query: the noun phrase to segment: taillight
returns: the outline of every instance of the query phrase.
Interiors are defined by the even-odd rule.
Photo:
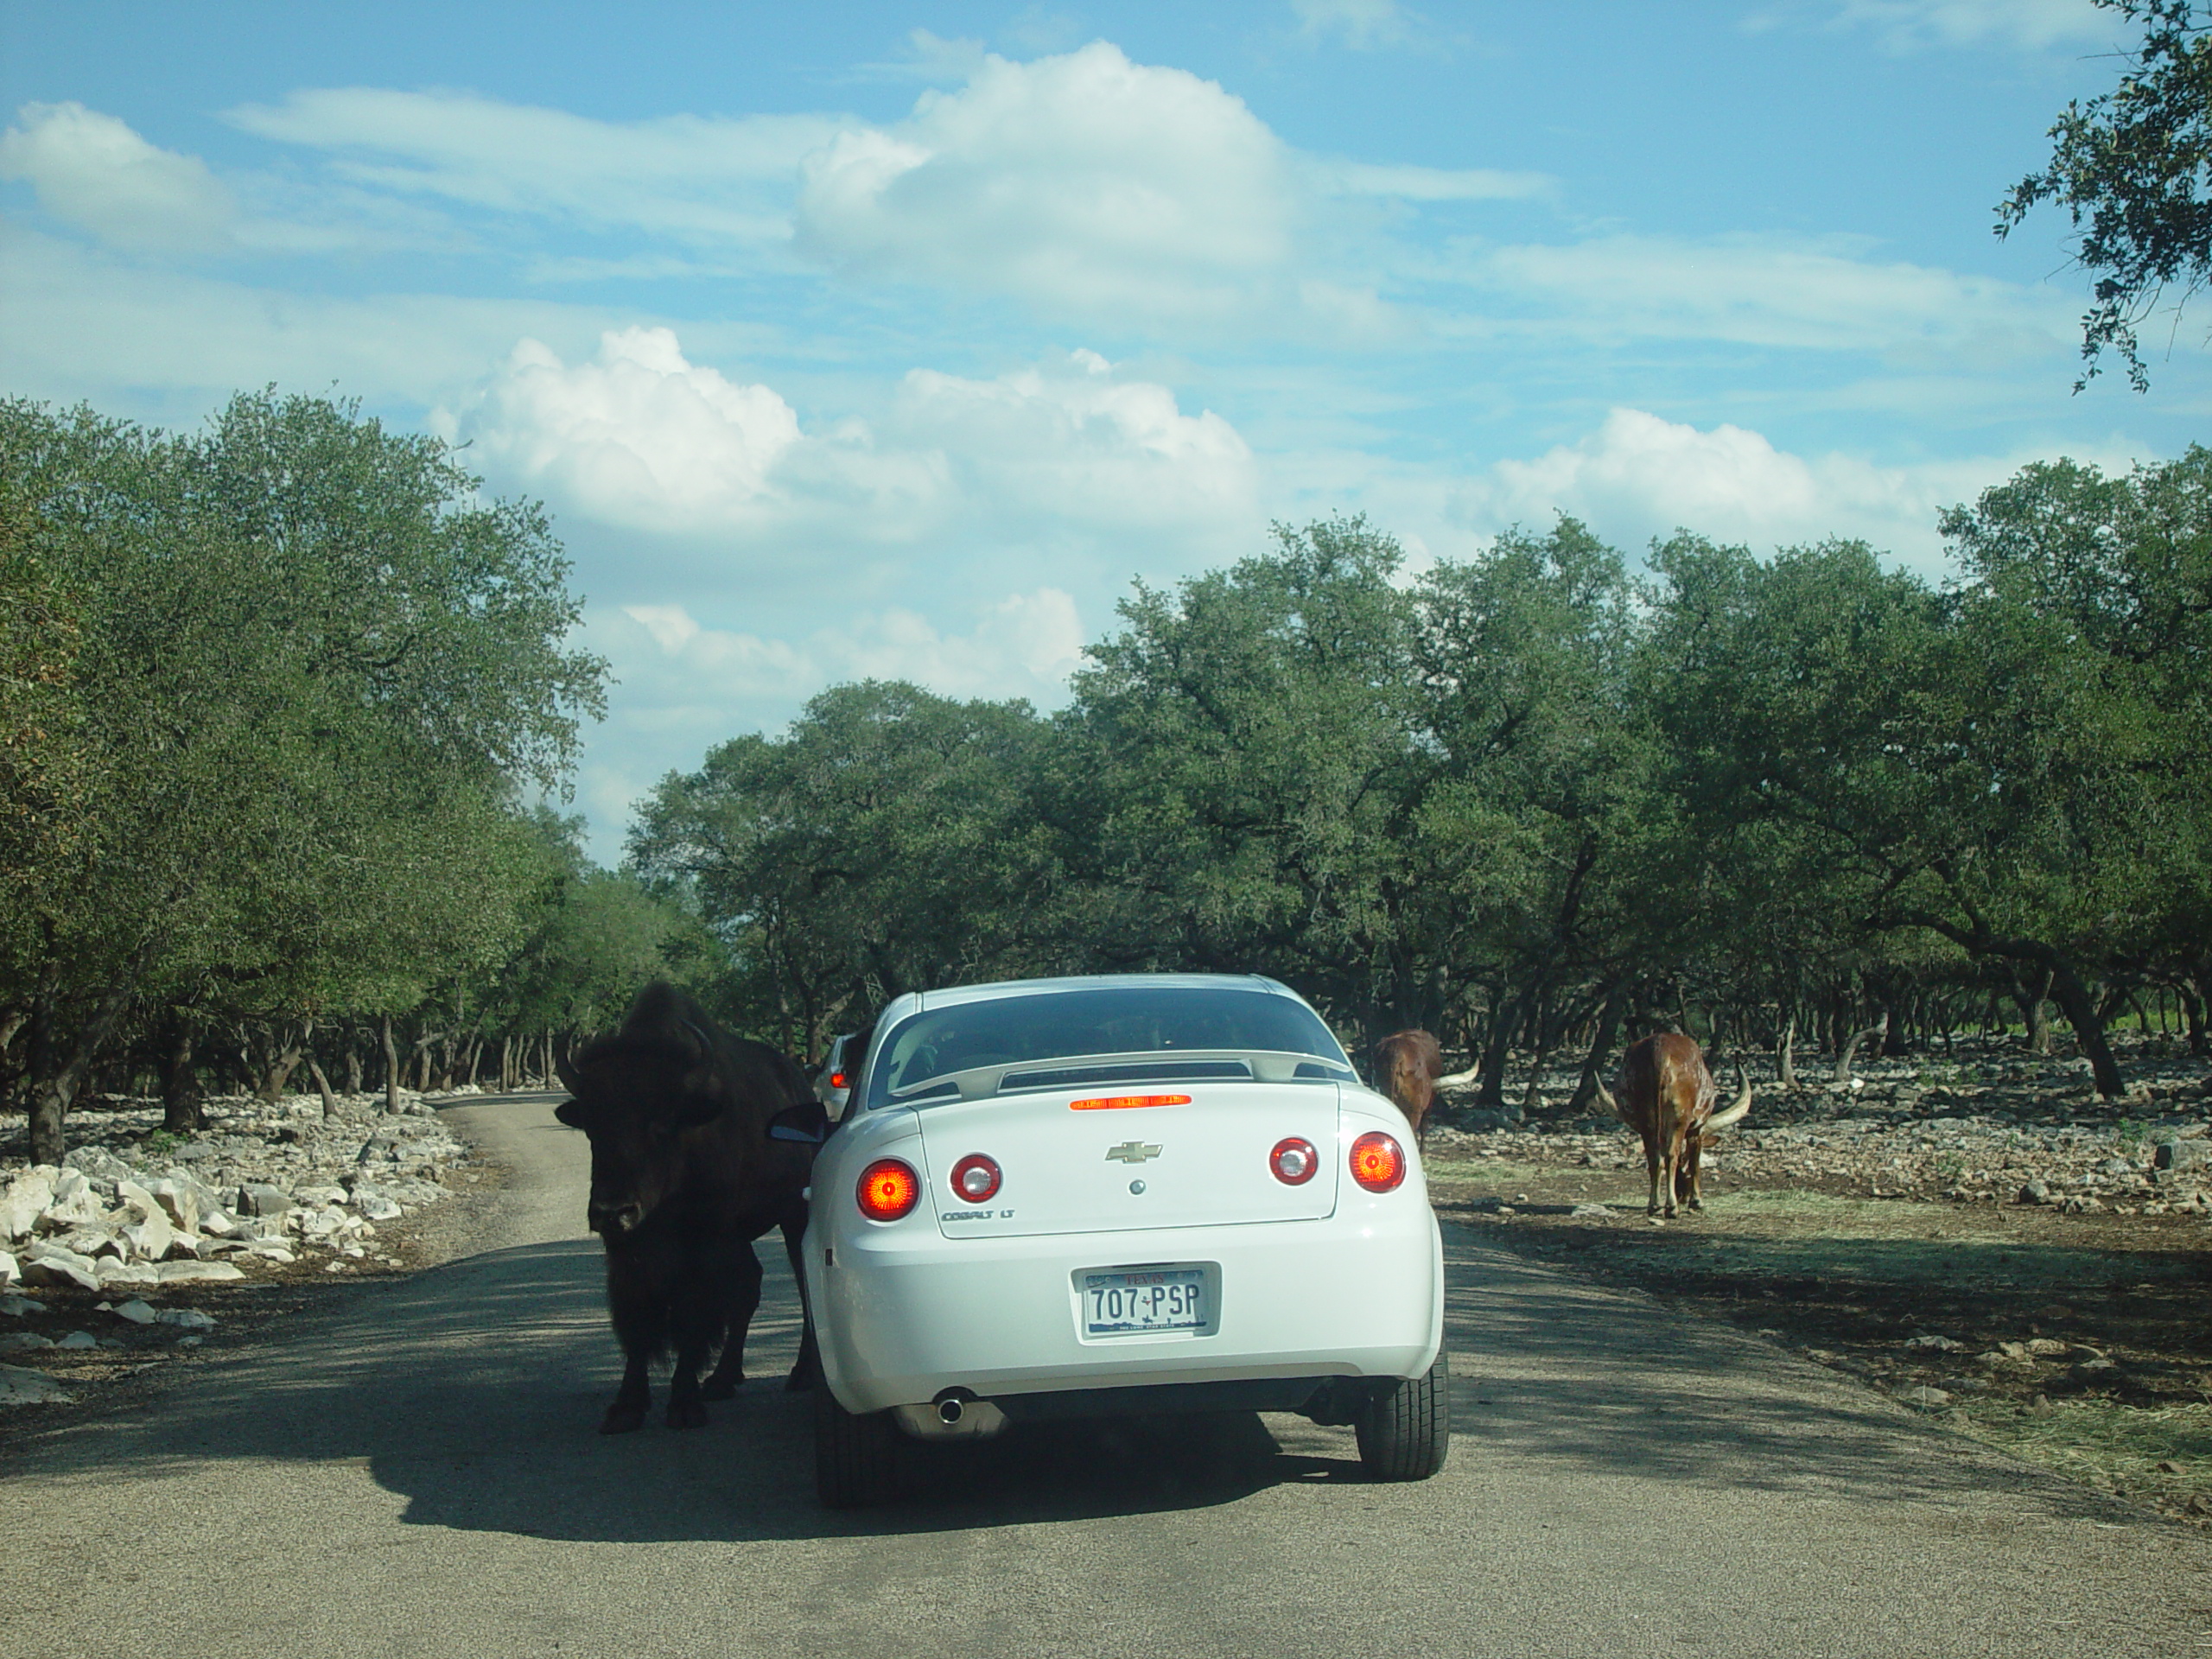
[[[1179,1106],[1191,1103],[1192,1097],[1185,1094],[1152,1094],[1081,1098],[1071,1101],[1068,1109],[1077,1111]]]
[[[955,1165],[951,1173],[951,1186],[959,1198],[972,1204],[982,1204],[992,1198],[1000,1190],[1002,1177],[1000,1166],[988,1155],[977,1154],[966,1156]]]
[[[859,1209],[868,1218],[880,1222],[898,1221],[912,1211],[918,1200],[920,1190],[919,1180],[913,1168],[898,1159],[883,1159],[872,1163],[862,1172],[857,1185],[856,1195]]]
[[[1351,1174],[1362,1188],[1378,1194],[1395,1189],[1402,1181],[1406,1172],[1406,1157],[1400,1145],[1390,1135],[1377,1131],[1363,1135],[1354,1141],[1350,1155]]]
[[[844,1088],[848,1086],[848,1077],[845,1072],[840,1071],[830,1073],[830,1085],[834,1088]]]
[[[1316,1149],[1309,1141],[1297,1137],[1289,1137],[1277,1142],[1269,1154],[1269,1166],[1275,1178],[1287,1185],[1298,1185],[1309,1181],[1318,1170],[1319,1160]]]

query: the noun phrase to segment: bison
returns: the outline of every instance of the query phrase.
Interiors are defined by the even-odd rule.
[[[1699,1160],[1714,1132],[1744,1119],[1751,1103],[1751,1086],[1739,1063],[1740,1094],[1726,1110],[1714,1115],[1718,1090],[1697,1043],[1687,1036],[1669,1033],[1644,1037],[1627,1049],[1611,1093],[1599,1084],[1599,1093],[1606,1106],[1642,1137],[1649,1180],[1649,1215],[1675,1217],[1679,1201],[1692,1210],[1702,1210]]]
[[[673,1351],[674,1363],[666,1420],[674,1429],[704,1426],[706,1400],[729,1397],[742,1380],[743,1344],[760,1301],[763,1271],[752,1242],[780,1225],[795,1270],[807,1217],[806,1185],[827,1122],[804,1073],[776,1049],[722,1033],[692,1000],[663,981],[639,993],[619,1031],[590,1042],[557,1072],[573,1096],[556,1109],[556,1118],[588,1136],[592,1160],[588,1222],[605,1244],[609,1313],[626,1360],[622,1382],[600,1427],[604,1434],[640,1428],[650,1404],[648,1361]],[[810,1387],[818,1369],[810,1325],[787,1386]],[[702,1385],[698,1373],[718,1341],[720,1360]]]
[[[1389,1035],[1376,1045],[1372,1072],[1378,1086],[1403,1112],[1418,1139],[1423,1135],[1425,1118],[1432,1105],[1437,1080],[1443,1076],[1441,1051],[1437,1039],[1424,1029],[1410,1029]]]

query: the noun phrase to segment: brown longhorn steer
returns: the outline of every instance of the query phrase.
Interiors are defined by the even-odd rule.
[[[795,1271],[808,1213],[804,1191],[828,1122],[805,1075],[777,1050],[723,1033],[690,998],[661,981],[640,992],[618,1033],[592,1041],[558,1073],[574,1096],[556,1109],[556,1118],[588,1135],[592,1154],[588,1222],[605,1244],[610,1318],[626,1358],[624,1378],[600,1428],[607,1434],[639,1428],[649,1407],[648,1362],[672,1351],[675,1363],[666,1415],[671,1427],[694,1428],[708,1421],[703,1400],[729,1397],[743,1379],[742,1356],[749,1324],[759,1306],[763,1273],[752,1241],[779,1225]],[[787,1386],[810,1387],[817,1369],[810,1325]],[[698,1373],[717,1342],[721,1356],[702,1388]]]
[[[1624,1122],[1641,1136],[1650,1183],[1648,1214],[1674,1217],[1679,1200],[1692,1210],[1702,1210],[1699,1160],[1713,1133],[1743,1120],[1751,1104],[1751,1086],[1739,1063],[1740,1094],[1726,1110],[1715,1114],[1718,1090],[1697,1043],[1678,1033],[1657,1033],[1641,1039],[1628,1049],[1611,1094],[1599,1085],[1600,1099]]]
[[[1424,1135],[1424,1121],[1433,1103],[1437,1080],[1444,1074],[1440,1048],[1436,1038],[1423,1029],[1409,1029],[1395,1033],[1379,1041],[1374,1052],[1373,1075],[1377,1087],[1402,1109],[1418,1139]]]

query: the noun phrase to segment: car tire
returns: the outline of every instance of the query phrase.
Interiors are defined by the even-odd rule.
[[[814,1389],[815,1459],[817,1494],[824,1506],[838,1510],[864,1507],[888,1501],[899,1493],[899,1434],[888,1411],[855,1415],[838,1402],[825,1380]]]
[[[1373,1480],[1390,1482],[1426,1480],[1439,1471],[1446,1461],[1450,1442],[1450,1396],[1448,1357],[1441,1346],[1431,1368],[1419,1377],[1391,1381],[1377,1392],[1355,1421],[1359,1459]]]

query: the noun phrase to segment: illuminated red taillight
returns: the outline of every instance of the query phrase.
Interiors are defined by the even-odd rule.
[[[1377,1131],[1363,1135],[1354,1141],[1350,1156],[1351,1174],[1362,1188],[1377,1193],[1392,1191],[1402,1182],[1407,1169],[1405,1155],[1399,1143],[1388,1134]]]
[[[951,1173],[951,1185],[958,1198],[973,1204],[982,1204],[992,1198],[1000,1190],[1002,1177],[1000,1166],[988,1155],[977,1154],[966,1156],[955,1165]]]
[[[917,1174],[910,1166],[897,1159],[883,1159],[872,1163],[863,1171],[857,1184],[856,1197],[861,1212],[870,1219],[880,1222],[897,1221],[911,1212],[918,1200],[921,1187]]]
[[[1192,1097],[1185,1094],[1154,1094],[1150,1095],[1129,1095],[1077,1099],[1070,1102],[1070,1109],[1079,1111],[1178,1106],[1191,1103]]]
[[[844,1088],[848,1086],[848,1077],[845,1072],[841,1071],[832,1072],[830,1080],[830,1086],[834,1088]]]
[[[1318,1170],[1319,1160],[1316,1149],[1309,1141],[1297,1137],[1289,1137],[1277,1142],[1269,1154],[1269,1166],[1275,1178],[1287,1185],[1298,1185],[1309,1181]]]

